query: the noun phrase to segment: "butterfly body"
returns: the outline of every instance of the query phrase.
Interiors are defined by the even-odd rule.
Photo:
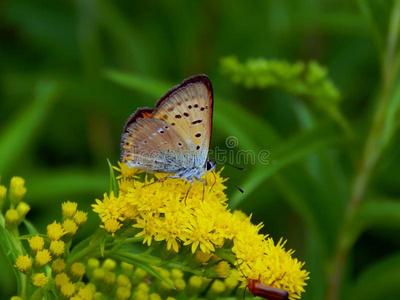
[[[211,135],[213,104],[213,94],[211,82],[206,75],[196,75],[185,80],[179,85],[173,88],[158,101],[155,109],[147,108],[139,108],[126,122],[121,144],[121,160],[129,166],[151,173],[158,172],[173,174],[168,178],[184,178],[191,182],[195,180],[202,181],[201,177],[208,171],[212,170],[214,166],[207,158]]]

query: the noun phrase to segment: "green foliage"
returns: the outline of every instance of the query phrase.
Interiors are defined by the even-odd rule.
[[[250,59],[244,63],[240,63],[237,58],[233,56],[221,58],[221,72],[230,76],[233,82],[237,84],[242,84],[247,88],[262,88],[275,87],[283,90],[296,96],[308,98],[318,108],[326,111],[326,113],[339,123],[349,134],[350,127],[339,111],[337,106],[340,99],[340,93],[333,83],[328,77],[328,73],[326,69],[314,61],[308,63],[298,62],[291,64],[286,61],[280,60],[267,60],[262,58],[254,59]]]

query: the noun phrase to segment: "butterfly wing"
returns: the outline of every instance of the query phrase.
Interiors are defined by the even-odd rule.
[[[139,108],[126,122],[121,144],[122,150],[121,159],[130,166],[138,168],[147,172],[159,172],[174,173],[194,167],[204,166],[208,153],[211,136],[212,120],[213,93],[211,83],[206,75],[196,75],[185,80],[179,85],[172,89],[157,102],[156,109],[146,108]]]
[[[199,167],[205,164],[208,154],[210,144],[212,129],[213,103],[213,92],[211,83],[209,79],[206,75],[196,75],[185,80],[179,85],[173,88],[157,102],[156,108],[152,114],[152,118],[160,119],[170,124],[182,138],[186,141],[194,156],[194,166]]]
[[[122,161],[131,167],[135,167],[147,172],[154,172],[177,173],[183,168],[187,168],[193,165],[194,158],[191,153],[192,152],[184,139],[165,121],[153,118],[144,117],[137,119],[127,127],[122,139]]]

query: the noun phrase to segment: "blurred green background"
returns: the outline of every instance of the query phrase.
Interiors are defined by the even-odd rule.
[[[400,11],[399,1],[319,1],[313,0],[289,1],[126,1],[97,0],[57,1],[6,0],[0,3],[0,171],[2,184],[7,185],[12,175],[25,177],[28,190],[26,198],[32,209],[27,217],[43,232],[47,224],[60,217],[60,204],[66,200],[77,201],[81,210],[90,211],[90,205],[108,189],[107,157],[115,165],[119,158],[119,143],[124,122],[137,107],[152,106],[169,88],[194,74],[206,73],[213,83],[215,95],[214,125],[212,147],[226,148],[225,141],[228,136],[235,136],[240,144],[235,150],[269,151],[270,164],[248,164],[244,173],[225,166],[224,175],[230,178],[227,191],[232,207],[253,215],[254,223],[264,222],[263,233],[269,233],[275,240],[288,238],[287,247],[296,250],[295,257],[304,262],[311,278],[302,299],[370,299],[395,298],[400,291],[400,168],[398,124],[399,89],[398,78],[398,46]],[[6,299],[15,293],[15,279],[10,265],[0,249],[0,299]],[[90,234],[99,224],[97,217],[90,213],[88,222],[77,238]],[[233,187],[234,183],[246,190],[243,196]],[[296,72],[296,62],[305,62]]]

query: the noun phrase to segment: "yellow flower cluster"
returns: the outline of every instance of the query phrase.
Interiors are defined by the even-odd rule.
[[[43,287],[47,285],[49,279],[43,272],[43,267],[52,261],[51,267],[53,271],[55,285],[59,288],[59,293],[64,297],[70,297],[75,295],[76,299],[92,299],[93,292],[89,293],[87,289],[80,280],[85,273],[85,266],[80,262],[75,262],[69,267],[68,274],[65,273],[67,266],[65,260],[65,253],[66,243],[70,244],[71,237],[85,222],[88,214],[77,210],[77,204],[72,202],[67,202],[62,204],[63,220],[62,224],[55,222],[47,226],[47,232],[46,237],[35,235],[28,239],[31,256],[27,255],[19,255],[16,260],[15,267],[24,273],[30,275],[31,281],[34,286]],[[17,180],[13,185],[21,187],[21,182]],[[14,187],[15,192],[18,189]]]
[[[305,282],[308,278],[308,272],[302,269],[303,263],[291,257],[293,251],[285,251],[281,242],[275,245],[272,239],[258,233],[263,224],[253,225],[249,218],[240,213],[232,213],[227,209],[224,180],[219,172],[208,172],[203,178],[205,185],[200,182],[195,182],[189,192],[190,183],[183,179],[169,179],[157,181],[144,179],[143,181],[134,178],[137,172],[120,165],[119,194],[105,194],[103,200],[97,200],[93,207],[94,212],[98,213],[103,223],[102,227],[113,235],[125,224],[131,224],[140,231],[135,236],[144,236],[144,243],[151,245],[152,241],[165,241],[168,250],[178,252],[181,247],[190,246],[192,253],[202,252],[208,254],[224,246],[226,242],[233,241],[232,251],[237,258],[236,263],[243,272],[243,280],[260,278],[261,283],[284,289],[289,292],[290,299],[300,298],[300,294],[304,291]],[[163,178],[166,174],[156,174],[157,179]]]

